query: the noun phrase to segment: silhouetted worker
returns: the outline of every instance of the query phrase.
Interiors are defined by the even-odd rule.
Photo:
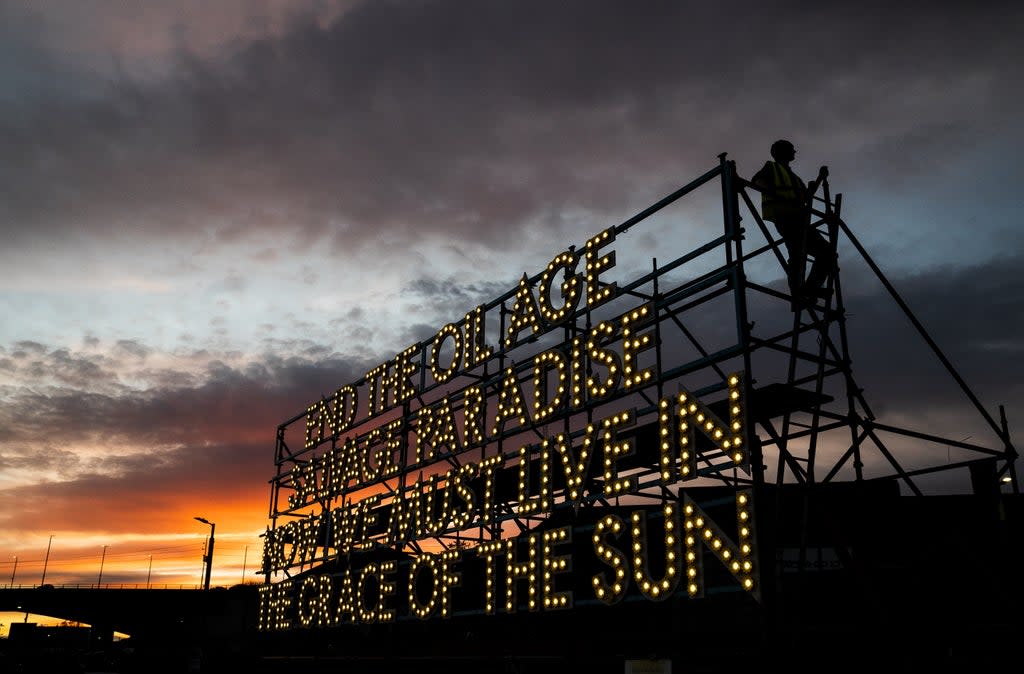
[[[777,140],[771,147],[771,154],[774,161],[769,161],[753,176],[753,183],[766,190],[762,193],[762,216],[764,220],[772,221],[783,238],[789,255],[789,281],[792,294],[799,300],[810,300],[827,297],[830,291],[824,288],[826,280],[837,264],[827,241],[811,224],[811,201],[818,186],[828,175],[828,168],[822,165],[816,179],[807,186],[790,168],[790,163],[794,160],[796,152],[792,143],[786,140]],[[799,275],[808,255],[815,257],[812,268],[805,282]]]

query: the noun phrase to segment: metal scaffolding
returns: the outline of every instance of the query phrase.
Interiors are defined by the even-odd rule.
[[[407,438],[397,474],[380,482],[379,508],[388,508],[416,480],[498,455],[506,457],[505,472],[529,473],[517,464],[540,457],[545,442],[558,432],[578,446],[591,424],[623,409],[634,410],[635,459],[625,467],[640,486],[630,497],[635,502],[677,499],[680,486],[703,484],[738,488],[854,482],[898,482],[906,494],[923,495],[919,478],[946,471],[966,471],[975,490],[998,490],[1003,483],[1019,494],[1014,448],[1002,407],[997,423],[926,330],[842,218],[842,195],[831,196],[827,180],[813,200],[812,225],[827,239],[833,253],[852,249],[869,267],[949,377],[991,431],[990,439],[970,442],[879,420],[855,377],[840,272],[827,278],[828,298],[810,304],[797,300],[785,280],[791,275],[781,240],[763,221],[754,200],[762,189],[737,174],[735,163],[722,154],[718,166],[607,232],[617,238],[694,193],[720,187],[723,228],[716,237],[668,262],[652,259],[650,272],[619,288],[616,300],[594,310],[585,305],[549,333],[564,345],[576,344],[623,307],[650,306],[655,346],[642,357],[657,374],[650,381],[615,396],[585,400],[553,424],[528,422],[502,429],[484,442],[439,447],[432,461],[418,460],[412,449],[415,428],[402,426]],[[465,414],[466,397],[446,394],[455,386],[429,382],[428,340],[420,343],[417,394],[395,409],[379,411],[346,433],[328,435],[309,448],[297,437],[306,427],[306,411],[278,426],[269,511],[271,537],[282,521],[309,518],[312,508],[328,511],[359,498],[355,487],[334,494],[322,490],[315,499],[290,505],[303,467],[340,449],[346,437],[366,437],[374,427],[400,417],[409,420],[445,400],[454,418]],[[748,452],[739,466],[726,453],[703,447],[696,473],[666,486],[658,464],[658,402],[686,390],[705,401],[724,418],[730,376],[742,372],[743,424]],[[532,530],[550,515],[531,513],[512,494],[514,489],[498,481],[497,489],[507,489],[494,520],[440,531],[427,542],[412,540],[396,545],[406,555],[476,544]],[[458,386],[472,385],[496,393],[510,370],[524,387],[534,380],[531,358],[550,346],[551,339],[542,334],[513,354],[511,348],[496,347],[493,357],[460,376]],[[621,501],[595,488],[579,499],[568,499],[564,486],[554,489],[552,512],[609,507]],[[331,559],[330,531],[319,531],[323,551],[279,569],[287,576]],[[497,335],[505,335],[516,289],[481,307],[483,312],[499,316]],[[679,271],[700,263],[701,273],[682,277]],[[381,543],[397,547],[382,530],[375,535]],[[963,455],[957,462],[946,461],[950,447]],[[532,287],[542,278],[540,273],[524,280]],[[769,281],[751,280],[752,267]],[[914,466],[905,460],[912,440]],[[591,484],[601,485],[602,475],[590,474]]]

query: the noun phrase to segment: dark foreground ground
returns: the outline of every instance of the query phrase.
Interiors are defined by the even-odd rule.
[[[154,673],[213,672],[289,673],[476,672],[535,674],[654,672],[728,672],[1021,672],[1024,540],[1022,499],[1003,495],[997,501],[970,496],[906,498],[890,491],[859,492],[830,489],[814,493],[770,494],[758,500],[763,592],[759,602],[725,582],[703,599],[687,599],[683,591],[660,603],[630,598],[613,607],[580,603],[573,611],[461,616],[445,620],[400,620],[392,624],[259,632],[257,586],[224,589],[189,621],[140,615],[138,625],[152,625],[127,641],[111,642],[87,631],[60,633],[22,628],[0,644],[0,674],[82,672]],[[589,570],[576,569],[583,582],[589,581]],[[464,586],[476,582],[467,572]]]

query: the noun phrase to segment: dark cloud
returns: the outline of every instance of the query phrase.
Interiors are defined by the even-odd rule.
[[[80,458],[72,451],[62,449],[45,441],[37,446],[24,444],[26,439],[9,430],[0,437],[5,444],[13,446],[0,455],[0,469],[7,471],[16,470],[35,475],[55,473],[72,478],[78,471],[81,465]]]
[[[127,532],[178,530],[191,516],[183,516],[181,511],[200,503],[225,511],[244,501],[251,507],[266,497],[265,482],[274,473],[273,442],[223,445],[207,443],[128,457],[109,456],[103,459],[102,471],[81,472],[66,479],[0,491],[1,519],[5,528],[29,531],[60,530]]]
[[[11,391],[0,411],[0,470],[35,477],[32,484],[0,490],[0,502],[7,530],[103,530],[120,531],[173,530],[177,510],[198,502],[247,511],[243,520],[250,521],[266,496],[265,482],[273,472],[274,427],[303,410],[308,402],[362,376],[363,372],[317,348],[318,358],[269,356],[262,361],[238,368],[212,359],[198,381],[185,379],[174,383],[191,385],[116,392],[65,387],[40,390],[23,388]],[[65,434],[65,442],[54,444],[55,431]]]
[[[0,175],[4,193],[0,224],[8,237],[50,236],[72,225],[95,234],[114,233],[131,221],[133,232],[159,236],[188,235],[219,222],[214,245],[225,245],[257,229],[290,229],[308,242],[328,233],[346,251],[369,240],[398,244],[430,232],[501,243],[532,222],[558,228],[567,209],[620,213],[638,204],[638,184],[646,197],[709,164],[721,149],[756,147],[755,158],[775,135],[805,137],[843,162],[854,156],[873,173],[904,175],[909,156],[926,165],[1006,123],[1020,103],[1019,45],[1013,36],[1024,15],[1017,4],[987,5],[984,12],[966,4],[857,6],[762,3],[696,6],[675,2],[464,2],[364,2],[328,25],[297,20],[288,31],[241,44],[226,58],[183,54],[173,77],[147,81],[114,77],[87,98],[53,91],[0,111]],[[19,62],[40,62],[34,52],[19,56]]]
[[[38,342],[26,340],[19,341],[14,344],[14,350],[12,353],[13,357],[18,358],[24,358],[31,354],[43,354],[46,350],[46,346]]]
[[[939,268],[913,276],[894,279],[894,286],[940,348],[990,411],[1003,404],[1019,414],[1024,412],[1024,359],[1019,358],[1024,349],[1024,285],[1019,272],[1024,256],[1011,253],[981,266],[965,268]],[[850,274],[845,287],[849,289],[850,332],[854,348],[867,355],[856,360],[855,369],[876,382],[874,389],[898,401],[900,408],[918,410],[950,406],[955,399],[965,402],[944,368],[881,286],[863,271]]]
[[[124,354],[143,360],[148,356],[153,353],[152,349],[136,340],[119,340],[116,344],[116,350]]]
[[[444,278],[421,277],[408,282],[400,291],[403,299],[412,304],[420,316],[439,316],[441,320],[458,321],[464,313],[474,307],[492,300],[515,287],[515,279],[511,278],[503,280],[474,283],[461,282],[457,277],[451,276]],[[432,328],[435,332],[441,325]]]
[[[6,371],[11,386],[27,386],[38,389],[54,386],[66,386],[73,390],[85,388],[91,390],[120,390],[121,385],[117,371],[118,359],[107,355],[92,353],[74,352],[67,348],[51,348],[41,343],[22,341],[16,343],[10,353],[12,357],[0,359],[0,369]],[[124,348],[119,344],[114,352],[122,356],[132,350],[143,348],[133,342],[126,342],[129,346]],[[138,358],[137,353],[129,353],[133,361]]]
[[[71,447],[107,443],[113,447],[127,445],[143,451],[210,442],[255,442],[269,437],[276,424],[302,410],[307,402],[361,376],[364,371],[338,359],[321,347],[309,350],[318,357],[269,358],[239,369],[213,359],[201,374],[155,373],[154,385],[144,391],[124,388],[113,390],[84,373],[73,387],[66,376],[59,387],[14,387],[0,411],[1,425],[9,430],[11,445],[34,445],[59,428],[72,434]],[[64,358],[77,362],[58,349],[57,362]]]
[[[50,354],[45,364],[40,361],[33,362],[33,369],[38,378],[43,379],[48,375],[53,377],[62,384],[75,388],[84,387],[95,387],[100,381],[115,386],[118,378],[116,373],[104,365],[101,359],[85,358],[73,355],[69,349],[57,349]],[[137,352],[131,355],[138,358]]]

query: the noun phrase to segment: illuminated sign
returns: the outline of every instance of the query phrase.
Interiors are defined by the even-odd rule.
[[[657,602],[678,593],[702,597],[711,573],[720,586],[758,598],[753,492],[735,488],[711,503],[699,503],[684,486],[689,482],[750,469],[743,372],[719,369],[736,350],[688,355],[676,348],[688,302],[711,287],[707,278],[679,278],[683,259],[626,280],[618,279],[615,248],[626,228],[612,228],[557,254],[537,274],[523,275],[517,287],[368,371],[364,377],[308,404],[305,412],[279,426],[277,456],[263,566],[268,582],[261,590],[260,629],[269,630],[567,609],[588,604],[613,605],[629,596]],[[696,387],[683,381],[696,373],[704,376]]]

